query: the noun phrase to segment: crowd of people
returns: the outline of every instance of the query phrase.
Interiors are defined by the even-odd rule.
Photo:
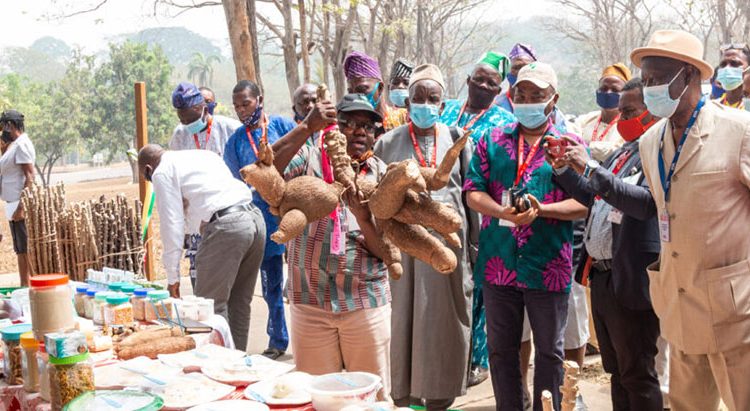
[[[541,391],[549,390],[559,410],[564,359],[583,365],[587,347],[600,351],[604,370],[611,375],[611,399],[614,410],[717,410],[721,401],[732,411],[750,409],[750,391],[746,370],[750,363],[750,240],[745,231],[750,218],[750,52],[747,43],[721,46],[721,62],[716,69],[703,60],[703,43],[684,31],[660,30],[630,55],[631,64],[641,70],[638,78],[620,61],[602,69],[597,89],[590,94],[600,109],[577,117],[565,115],[556,104],[561,96],[556,72],[530,45],[518,43],[506,54],[490,51],[481,55],[466,78],[467,98],[449,99],[440,67],[398,59],[385,79],[376,59],[354,50],[343,64],[348,93],[336,103],[318,98],[316,85],[304,84],[293,93],[292,118],[266,112],[263,93],[253,81],[240,80],[232,91],[232,104],[239,121],[213,113],[217,102],[212,90],[181,82],[171,96],[179,121],[167,150],[152,144],[141,149],[138,160],[141,175],[154,185],[170,295],[180,295],[180,259],[188,258],[194,294],[214,299],[216,312],[228,318],[235,346],[247,348],[250,304],[259,274],[268,311],[268,347],[262,354],[274,359],[284,355],[291,343],[297,369],[314,375],[344,370],[372,372],[383,379],[379,398],[400,406],[423,405],[429,410],[445,410],[471,386],[491,378],[497,410],[542,410]],[[265,141],[273,147],[273,165],[287,181],[302,175],[334,181],[320,133],[335,123],[347,139],[347,151],[360,178],[377,182],[391,163],[413,158],[425,167],[435,167],[458,138],[472,132],[444,189],[428,193],[433,199],[450,205],[462,216],[461,247],[450,247],[459,260],[454,272],[443,276],[428,264],[403,254],[403,277],[391,281],[376,241],[382,234],[367,205],[349,191],[332,214],[309,224],[297,238],[283,245],[270,240],[280,221],[262,197],[241,179],[240,169],[257,161]],[[5,201],[8,167],[20,186],[34,149],[24,142],[22,114],[6,111],[0,120],[12,144],[0,161]],[[287,295],[291,313],[288,323],[284,312],[284,261],[288,267]],[[533,391],[527,380],[533,343]]]

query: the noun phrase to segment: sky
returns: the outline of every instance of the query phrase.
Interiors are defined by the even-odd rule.
[[[37,39],[44,36],[53,36],[61,39],[70,45],[82,46],[85,51],[92,52],[105,47],[109,39],[120,34],[134,33],[147,28],[170,26],[183,26],[211,40],[222,49],[228,48],[228,38],[224,13],[221,5],[190,10],[176,16],[181,10],[160,6],[155,13],[153,8],[154,0],[110,0],[96,11],[63,19],[50,19],[50,15],[57,16],[91,8],[102,0],[0,0],[2,8],[2,23],[0,23],[0,47],[20,46],[28,47]],[[523,11],[509,5],[518,3],[513,0],[492,0],[485,9],[477,11],[477,18],[496,19],[514,18],[526,14],[549,14],[551,0],[525,0]],[[259,4],[259,12],[270,10],[273,6],[266,4]],[[186,4],[194,0],[181,0]]]

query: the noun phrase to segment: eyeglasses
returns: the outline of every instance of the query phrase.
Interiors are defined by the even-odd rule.
[[[376,129],[376,125],[372,123],[368,122],[359,122],[349,119],[339,119],[338,122],[341,127],[345,129],[351,130],[355,130],[361,127],[365,132],[369,134],[373,134]]]
[[[729,43],[720,46],[719,51],[724,52],[730,50],[745,50],[750,51],[750,48],[747,43]]]

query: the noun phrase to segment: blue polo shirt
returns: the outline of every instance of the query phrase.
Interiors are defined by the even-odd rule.
[[[227,142],[224,152],[224,160],[235,178],[242,180],[240,173],[240,169],[255,162],[257,158],[248,139],[246,128],[244,124],[234,132]],[[286,246],[273,242],[269,236],[278,229],[279,218],[270,213],[269,206],[254,189],[253,194],[253,202],[262,212],[266,226],[266,243],[264,255],[264,259],[269,257],[283,254]],[[269,145],[274,143],[297,126],[293,120],[277,115],[270,115],[267,134]],[[250,132],[256,147],[259,147],[262,129],[258,128]]]

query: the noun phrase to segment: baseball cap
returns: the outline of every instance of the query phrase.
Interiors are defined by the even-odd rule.
[[[2,112],[2,115],[0,115],[0,122],[15,121],[23,121],[24,119],[24,115],[18,111],[16,110],[11,109]]]
[[[369,114],[373,121],[378,122],[382,122],[382,117],[373,107],[369,102],[366,96],[362,94],[353,93],[345,95],[336,107],[337,112],[342,112],[346,113],[353,112],[365,112]]]
[[[515,86],[524,81],[528,81],[540,88],[545,89],[550,86],[557,91],[558,85],[558,80],[555,72],[551,65],[539,62],[533,62],[528,64],[521,69],[518,74]]]

